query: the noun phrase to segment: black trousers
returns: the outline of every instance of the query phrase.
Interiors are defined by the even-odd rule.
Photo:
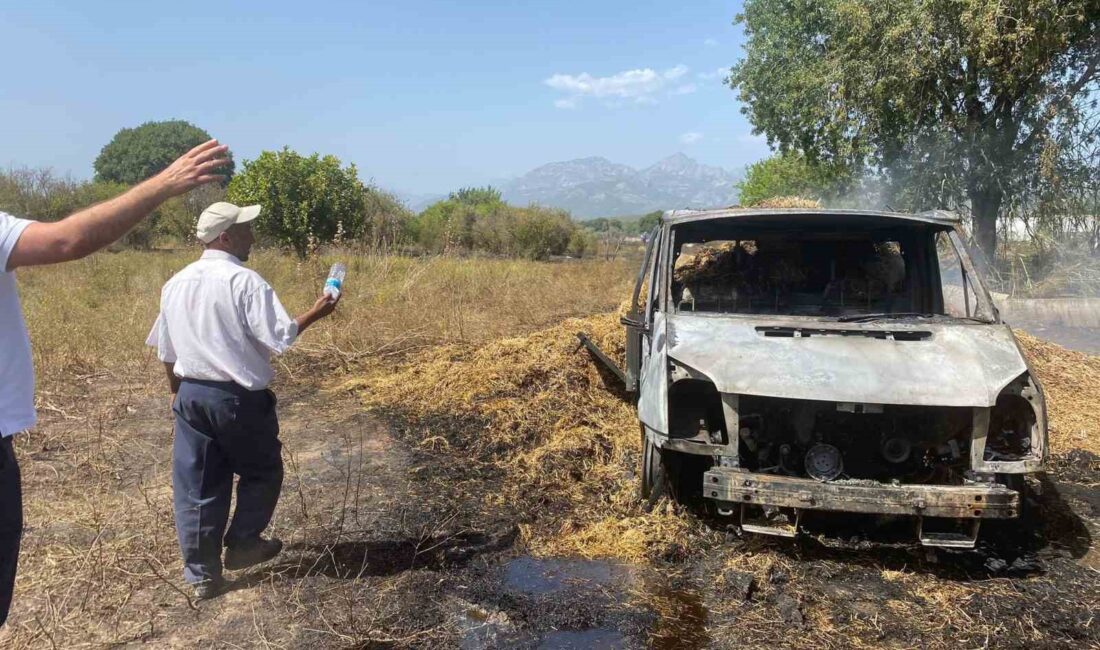
[[[13,596],[23,519],[20,471],[15,456],[11,437],[0,436],[0,627],[6,622]]]
[[[255,542],[270,522],[280,494],[283,472],[275,396],[270,390],[250,391],[234,383],[183,379],[174,405],[173,482],[175,515],[178,539],[183,557],[185,582],[194,583],[220,578],[222,571],[222,548]],[[234,474],[238,475],[236,507],[230,524],[229,516]]]

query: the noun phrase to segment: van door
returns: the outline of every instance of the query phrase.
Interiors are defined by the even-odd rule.
[[[638,373],[638,419],[652,430],[667,435],[669,429],[667,400],[668,390],[667,324],[665,314],[660,308],[664,287],[663,270],[670,265],[664,258],[667,248],[663,238],[660,233],[655,237],[645,278],[648,290],[643,306],[641,335],[637,338],[641,354]]]
[[[646,329],[647,310],[652,292],[651,276],[654,265],[655,252],[657,248],[656,243],[659,237],[660,225],[647,234],[645,253],[637,275],[629,311],[622,321],[626,328],[625,352],[626,356],[626,391],[635,393],[638,389],[644,333]]]

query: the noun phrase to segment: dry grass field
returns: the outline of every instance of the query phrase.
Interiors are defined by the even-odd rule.
[[[313,305],[332,261],[346,261],[353,283],[337,317],[321,324],[284,360],[291,371],[297,363],[347,364],[440,343],[483,342],[506,334],[534,329],[567,317],[594,313],[614,305],[629,273],[621,262],[565,263],[551,266],[518,260],[463,259],[446,257],[406,258],[368,251],[334,253],[304,262],[272,251],[258,251],[248,263],[275,287],[286,308],[293,314]],[[143,343],[158,309],[160,288],[169,277],[198,256],[198,249],[184,251],[103,253],[73,264],[20,271],[20,283],[27,323],[33,334],[35,363],[45,397],[78,378],[108,371],[114,375],[141,376],[150,360]]]
[[[576,352],[575,331],[588,331],[605,349],[622,350],[622,332],[614,312],[628,291],[632,266],[621,262],[543,263],[342,253],[303,263],[265,251],[249,263],[271,281],[292,313],[309,305],[333,259],[349,260],[348,292],[337,317],[316,326],[279,364],[278,391],[287,473],[273,530],[288,547],[272,564],[236,574],[232,592],[211,602],[193,603],[181,579],[171,511],[170,464],[171,427],[161,367],[141,344],[154,317],[160,284],[195,256],[193,252],[101,254],[72,266],[19,272],[39,375],[41,426],[16,440],[24,474],[27,525],[15,606],[0,646],[16,648],[130,647],[226,648],[541,647],[1085,647],[1099,643],[1100,559],[1095,540],[1100,531],[1100,431],[1093,415],[1100,398],[1100,359],[1026,337],[1024,343],[1051,399],[1053,470],[1034,486],[1037,504],[1028,520],[990,531],[978,551],[935,553],[904,542],[876,543],[852,532],[790,541],[742,536],[730,525],[666,505],[645,513],[635,498],[638,434],[631,406],[586,354]]]

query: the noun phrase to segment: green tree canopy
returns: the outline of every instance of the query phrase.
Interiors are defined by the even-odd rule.
[[[792,151],[771,156],[749,166],[745,178],[737,184],[740,191],[740,205],[751,206],[769,198],[798,196],[826,201],[839,195],[848,189],[851,183],[851,176],[846,169],[825,163],[811,163],[802,153]]]
[[[997,218],[1004,206],[1017,198],[1050,144],[1080,120],[1086,93],[1096,87],[1100,52],[1100,4],[1093,0],[902,0],[883,2],[861,0],[746,0],[740,21],[747,32],[746,56],[733,68],[729,82],[738,92],[752,123],[779,151],[802,151],[808,159],[883,172],[892,184],[892,202],[910,208],[969,209],[979,244],[988,253],[995,251]]]
[[[642,233],[647,233],[659,224],[660,220],[663,215],[663,211],[659,210],[656,210],[641,217],[638,222],[638,230]]]
[[[170,120],[157,122],[148,122],[136,128],[125,128],[119,131],[101,151],[94,163],[95,180],[134,185],[160,172],[181,155],[198,145],[211,139],[210,133],[183,120]],[[229,167],[220,171],[229,178],[235,170],[230,153]]]
[[[502,195],[500,191],[490,186],[483,187],[472,187],[462,188],[450,194],[449,199],[468,205],[490,205],[502,203]]]
[[[621,228],[622,225],[621,221],[605,217],[595,217],[597,218],[588,219],[583,222],[583,225],[587,228],[595,232],[606,232],[613,228]]]
[[[280,151],[263,151],[255,161],[245,161],[243,171],[232,179],[227,190],[227,200],[240,205],[261,204],[264,211],[256,222],[258,232],[278,245],[293,249],[299,256],[306,257],[313,246],[334,241],[338,234],[348,240],[362,236],[365,226],[366,188],[359,180],[355,166],[342,167],[339,159],[331,155],[323,156],[315,153],[307,158],[285,147]]]

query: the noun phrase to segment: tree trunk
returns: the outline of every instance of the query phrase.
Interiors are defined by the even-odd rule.
[[[997,232],[997,221],[1004,196],[1003,191],[997,188],[986,188],[981,190],[971,190],[970,197],[975,241],[991,266],[996,263]]]

